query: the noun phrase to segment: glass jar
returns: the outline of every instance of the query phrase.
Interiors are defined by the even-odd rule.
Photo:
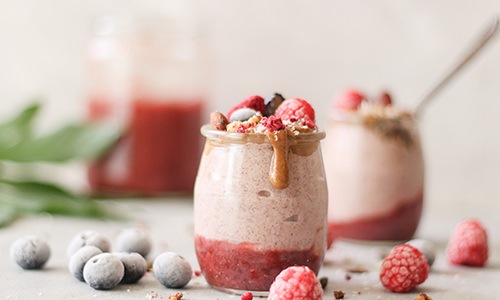
[[[326,130],[327,134],[324,145],[325,163],[329,193],[329,246],[335,238],[343,238],[359,240],[400,241],[408,240],[412,238],[418,226],[422,212],[424,189],[424,163],[419,135],[415,120],[410,114],[390,108],[371,108],[361,112],[340,112],[329,117],[329,123]]]
[[[266,295],[274,279],[281,270],[293,265],[306,265],[317,273],[322,263],[326,248],[327,214],[327,189],[320,146],[320,142],[325,136],[324,132],[308,133],[285,137],[288,146],[278,147],[264,134],[252,134],[230,133],[213,129],[210,125],[205,125],[201,130],[206,140],[195,186],[194,203],[195,233],[195,249],[201,269],[208,283],[213,287],[227,292],[240,294],[248,290],[257,295]]]
[[[174,193],[192,194],[203,143],[198,129],[205,122],[203,118],[208,100],[207,71],[208,52],[206,42],[197,30],[196,21],[181,10],[169,13],[148,14],[132,19],[129,32],[109,32],[98,39],[107,41],[106,56],[91,56],[90,65],[101,67],[91,69],[90,77],[93,84],[89,92],[89,118],[94,121],[103,121],[123,124],[124,133],[121,139],[103,156],[90,164],[88,173],[89,183],[94,193],[108,195],[129,195],[150,196]]]

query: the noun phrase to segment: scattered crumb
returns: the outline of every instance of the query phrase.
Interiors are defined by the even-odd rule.
[[[325,289],[328,283],[328,277],[323,277],[319,278],[320,283],[322,287],[322,289]]]
[[[349,273],[346,273],[344,277],[345,277],[345,280],[349,281],[352,277]]]
[[[201,274],[201,270],[196,270],[195,269],[194,274],[196,277],[201,276],[202,272]]]
[[[425,293],[421,293],[414,299],[417,300],[432,300],[432,298],[426,294]]]
[[[369,271],[365,268],[360,266],[356,266],[354,267],[348,268],[347,271],[351,273],[358,273],[356,274],[363,273],[367,272]]]
[[[344,299],[345,293],[343,291],[339,290],[335,290],[333,293],[334,296],[336,300]]]
[[[183,295],[181,292],[176,292],[178,293],[171,294],[168,299],[171,300],[178,300],[182,299]]]

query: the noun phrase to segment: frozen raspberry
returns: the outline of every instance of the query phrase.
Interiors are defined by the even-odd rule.
[[[300,119],[309,120],[313,122],[315,121],[315,112],[312,106],[306,100],[298,98],[286,99],[275,111],[275,116],[280,118],[284,121],[287,120],[296,119],[294,120]]]
[[[252,300],[253,298],[253,294],[250,292],[246,292],[241,295],[241,300]]]
[[[296,299],[313,300],[317,300],[322,299],[323,292],[320,282],[313,271],[309,268],[305,266],[292,266],[282,271],[275,279],[270,288],[268,299],[271,300],[292,300]]]
[[[382,263],[380,274],[380,279],[383,286],[389,290],[395,292],[407,292],[409,291],[419,284],[423,283],[427,279],[429,272],[429,265],[424,255],[416,248],[407,244],[401,244],[394,247],[385,258]]]
[[[467,219],[458,223],[451,235],[447,248],[447,256],[450,263],[458,265],[463,265],[480,267],[484,266],[488,258],[488,240],[486,231],[480,222],[474,219]]]
[[[265,107],[264,99],[260,96],[256,95],[254,95],[247,98],[230,109],[226,115],[227,119],[231,119],[231,116],[233,112],[241,108],[250,108],[256,111],[261,113],[263,116]]]
[[[260,122],[263,126],[267,128],[271,132],[280,130],[285,128],[285,127],[281,119],[275,116],[271,116],[269,117],[263,117]]]
[[[339,95],[334,101],[334,108],[337,109],[349,111],[353,111],[358,109],[362,102],[366,99],[364,95],[360,92],[354,89],[348,89]]]

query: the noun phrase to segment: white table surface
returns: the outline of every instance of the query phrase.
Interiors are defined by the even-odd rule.
[[[124,212],[129,212],[132,217],[129,221],[103,221],[42,215],[23,218],[6,228],[0,229],[0,299],[168,299],[170,294],[180,291],[184,294],[183,299],[237,299],[241,297],[226,294],[209,288],[202,277],[193,277],[192,281],[182,290],[171,290],[164,287],[155,278],[150,271],[135,285],[121,285],[109,291],[101,291],[95,290],[70,275],[67,266],[66,248],[69,241],[74,235],[83,230],[92,229],[107,235],[113,240],[119,230],[124,228],[138,226],[149,230],[153,238],[154,248],[152,256],[167,250],[178,252],[190,261],[194,270],[198,269],[193,243],[192,199],[169,198],[163,199],[109,201],[111,205]],[[355,244],[344,241],[338,242],[328,252],[319,276],[328,276],[329,280],[323,299],[334,299],[333,290],[343,290],[346,295],[345,299],[415,299],[419,292],[424,292],[436,300],[451,299],[500,299],[500,251],[498,233],[500,222],[494,210],[483,208],[484,213],[478,218],[487,226],[490,236],[490,258],[485,268],[476,268],[452,266],[446,262],[444,251],[449,234],[456,223],[474,209],[474,204],[457,206],[452,209],[435,209],[431,212],[426,210],[417,235],[434,241],[438,247],[437,257],[428,279],[418,288],[410,293],[402,294],[391,293],[383,288],[378,279],[378,270],[381,256],[388,246],[381,244]],[[9,248],[14,240],[28,234],[34,234],[46,239],[51,247],[52,254],[44,269],[36,271],[24,271],[12,261],[9,255]],[[347,269],[358,266],[365,267],[369,272],[352,275],[350,280],[346,280]]]

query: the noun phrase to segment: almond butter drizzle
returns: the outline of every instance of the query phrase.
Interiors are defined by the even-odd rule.
[[[269,174],[269,178],[271,183],[275,188],[280,189],[284,189],[288,187],[290,182],[289,176],[288,163],[289,142],[286,130],[281,130],[274,132],[266,132],[267,136],[273,148],[274,152],[272,158]]]

